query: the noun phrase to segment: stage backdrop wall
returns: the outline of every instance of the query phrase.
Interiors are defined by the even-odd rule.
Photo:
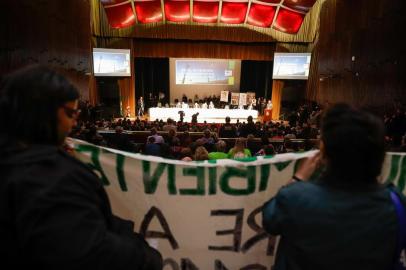
[[[196,84],[176,84],[176,60],[183,60],[179,58],[170,58],[169,61],[170,93],[170,100],[172,104],[175,98],[181,100],[183,94],[186,94],[187,97],[193,99],[196,93],[200,99],[206,97],[213,95],[220,95],[221,91],[226,90],[232,92],[239,92],[240,90],[241,64],[241,60],[235,60],[235,64],[234,71],[235,71],[234,78],[234,85],[218,85],[212,84],[208,85]],[[189,60],[194,58],[183,58]],[[225,59],[226,62],[232,59]]]

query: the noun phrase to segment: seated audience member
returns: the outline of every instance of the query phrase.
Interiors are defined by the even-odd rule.
[[[263,228],[272,235],[281,235],[274,268],[275,270],[288,269],[302,269],[357,270],[361,269],[378,270],[395,269],[394,262],[398,260],[397,247],[399,236],[399,222],[391,196],[398,196],[406,208],[406,198],[394,186],[381,184],[378,180],[385,154],[384,149],[384,129],[382,121],[368,113],[353,108],[347,105],[340,104],[332,107],[326,114],[322,122],[320,152],[313,157],[304,161],[289,184],[281,189],[263,208]],[[321,163],[325,170],[315,179],[310,178]]]
[[[180,141],[178,137],[177,136],[176,131],[173,129],[169,129],[168,134],[165,140],[167,144],[171,147],[175,146],[179,146],[180,145]]]
[[[209,129],[205,129],[204,132],[204,136],[200,139],[202,140],[204,145],[207,144],[214,144],[214,140],[211,135],[211,133]]]
[[[226,117],[225,120],[226,123],[220,127],[219,133],[219,137],[222,138],[235,138],[237,135],[237,131],[235,126],[230,123],[231,120],[230,117]]]
[[[246,148],[246,139],[241,137],[239,138],[237,138],[235,142],[235,146],[229,150],[228,155],[229,158],[238,158],[251,157],[251,153],[249,149]]]
[[[152,128],[150,132],[150,134],[152,135],[148,136],[147,141],[148,142],[150,137],[154,137],[155,141],[155,143],[159,144],[163,144],[164,143],[164,139],[161,135],[157,134],[157,132],[156,128]]]
[[[240,135],[242,137],[246,137],[250,134],[253,134],[255,137],[257,134],[257,129],[254,122],[253,123],[253,118],[252,116],[248,116],[247,120],[247,124],[241,128]]]
[[[254,135],[250,134],[247,137],[247,147],[250,151],[250,152],[255,154],[256,153],[261,149],[261,143],[256,141]]]
[[[135,147],[134,143],[131,142],[127,135],[123,134],[123,128],[120,126],[116,126],[115,130],[115,134],[112,136],[110,144],[111,144],[111,147],[119,150],[131,152],[134,152],[135,148]]]
[[[159,253],[148,245],[141,235],[134,232],[134,223],[113,215],[109,201],[100,179],[88,166],[61,150],[67,135],[75,124],[78,116],[78,91],[65,78],[48,68],[36,66],[23,69],[4,77],[0,90],[0,172],[1,178],[0,195],[0,259],[6,268],[21,269],[35,267],[45,269],[162,269],[162,259]]]
[[[254,155],[258,156],[274,156],[276,153],[273,145],[271,144],[267,145],[263,145],[261,149]]]
[[[192,142],[192,138],[189,133],[190,132],[186,131],[184,132],[183,133],[181,137],[180,142],[180,143],[182,147],[189,147]]]
[[[195,160],[198,161],[208,160],[209,158],[208,153],[205,147],[202,146],[198,146],[195,151]]]
[[[226,144],[225,141],[221,140],[220,140],[215,144],[217,152],[210,152],[208,156],[210,160],[223,159],[227,159],[229,154],[225,153],[226,148]]]
[[[179,156],[180,159],[183,160],[187,157],[191,159],[192,160],[193,155],[192,151],[190,147],[186,147],[182,149]]]
[[[146,155],[161,156],[161,145],[155,143],[155,137],[149,135],[147,144],[145,146],[145,153]]]
[[[167,124],[162,127],[162,131],[169,131],[170,129],[174,129],[175,131],[177,130],[177,126],[175,125],[176,123],[170,118],[167,119]]]
[[[92,125],[85,134],[84,139],[88,142],[97,145],[103,146],[107,146],[107,142],[104,139],[98,132],[96,126]]]

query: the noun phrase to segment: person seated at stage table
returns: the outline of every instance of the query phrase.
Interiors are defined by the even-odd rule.
[[[175,107],[178,108],[182,108],[182,103],[177,99],[175,99]]]
[[[204,101],[201,107],[203,109],[207,109],[208,107],[207,103],[205,102]]]
[[[219,133],[219,137],[222,138],[235,138],[237,135],[237,130],[235,126],[230,123],[231,121],[230,117],[226,116],[225,121],[226,123],[220,127]]]
[[[200,107],[200,106],[196,101],[194,104],[194,108],[197,109],[201,108]]]
[[[182,102],[182,106],[181,104],[182,109],[188,109],[189,107],[188,103]]]
[[[252,156],[250,151],[246,146],[246,142],[247,142],[246,138],[245,138],[239,137],[241,138],[237,138],[235,142],[235,146],[229,150],[228,155],[229,158],[241,158],[250,157]]]
[[[208,156],[210,160],[225,159],[227,159],[229,154],[225,153],[226,148],[226,144],[225,141],[221,140],[219,140],[215,145],[216,148],[216,152],[210,152]]]
[[[210,101],[209,105],[209,109],[214,109],[215,107],[213,103],[213,101]]]

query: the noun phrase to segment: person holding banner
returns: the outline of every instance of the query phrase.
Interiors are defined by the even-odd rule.
[[[281,235],[274,268],[276,270],[291,269],[299,270],[303,269],[356,270],[362,269],[375,270],[393,269],[399,259],[400,247],[396,244],[401,240],[399,234],[401,219],[395,210],[402,208],[405,216],[406,198],[392,185],[384,185],[378,182],[385,154],[384,127],[382,121],[369,113],[355,109],[345,104],[340,104],[331,108],[326,114],[322,122],[322,135],[319,153],[303,162],[293,177],[292,183],[280,189],[276,196],[263,206],[263,225],[265,230],[272,235]],[[320,171],[320,165],[325,167],[316,179],[311,176]]]
[[[113,215],[109,200],[99,177],[86,165],[62,150],[67,135],[75,124],[79,113],[77,108],[79,93],[64,77],[45,67],[33,66],[16,72],[5,77],[0,89],[0,173],[1,177],[0,190],[0,259],[4,265],[11,268],[72,269],[162,269],[162,259],[160,253],[149,246],[142,236],[133,231],[134,224]]]

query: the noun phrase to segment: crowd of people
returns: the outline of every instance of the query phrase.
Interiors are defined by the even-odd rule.
[[[293,152],[308,150],[315,146],[310,140],[316,140],[320,137],[318,125],[322,111],[319,105],[315,104],[312,106],[304,105],[299,108],[297,112],[292,113],[292,117],[287,121],[271,121],[266,123],[254,122],[252,117],[248,117],[246,122],[230,123],[230,118],[226,117],[225,124],[191,123],[180,121],[176,122],[169,118],[167,121],[158,120],[151,122],[137,118],[134,122],[129,119],[120,119],[116,121],[97,121],[96,123],[79,121],[77,127],[73,130],[72,137],[85,140],[98,145],[115,147],[122,150],[179,159],[187,157],[193,160],[202,160],[201,156],[196,158],[196,149],[203,147],[208,154],[214,152],[227,151],[227,155],[219,155],[223,158],[245,157],[259,155]],[[152,134],[144,143],[143,147],[136,147],[122,131],[147,131]],[[237,138],[235,145],[242,149],[243,155],[239,153],[229,152],[230,145],[223,147],[225,143],[221,138],[230,139]],[[101,130],[115,130],[116,134],[108,140],[97,132]],[[205,135],[200,138],[192,140],[190,132],[201,132]],[[309,143],[299,144],[293,144],[291,139],[301,139]],[[278,146],[271,144],[271,140],[283,140],[283,144]],[[206,160],[215,156],[207,155]],[[165,132],[161,135],[157,133],[161,131]]]
[[[98,134],[98,129],[114,129],[116,144],[123,147],[130,142],[123,129],[139,128],[150,132],[143,151],[148,154],[181,159],[185,161],[230,158],[245,158],[255,155],[272,155],[276,153],[295,151],[285,144],[282,151],[276,150],[268,139],[278,138],[289,143],[293,138],[318,139],[320,152],[302,161],[289,182],[278,191],[260,210],[262,214],[262,227],[268,234],[281,236],[274,266],[277,270],[298,269],[367,269],[372,270],[401,269],[401,253],[402,247],[401,231],[404,227],[406,198],[391,184],[381,184],[378,180],[389,141],[395,146],[405,140],[405,113],[399,108],[385,119],[387,130],[386,135],[384,121],[370,113],[341,103],[325,109],[316,104],[302,106],[292,114],[287,123],[254,123],[249,116],[247,123],[201,126],[168,120],[166,123],[122,120],[116,121],[80,121],[78,105],[79,92],[63,76],[47,68],[35,66],[18,71],[4,78],[0,88],[0,195],[0,257],[4,265],[17,267],[38,267],[48,269],[127,269],[162,270],[164,263],[160,252],[148,244],[143,235],[134,232],[134,223],[113,214],[111,205],[101,180],[90,167],[77,159],[63,148],[67,134],[89,137],[91,142],[103,143],[104,137]],[[203,129],[203,136],[194,141],[188,136],[189,128]],[[218,136],[236,137],[233,147],[226,150],[227,143]],[[254,150],[249,144],[260,137],[261,147]],[[167,136],[161,136],[158,131],[166,131]],[[313,178],[319,169],[318,177]],[[176,135],[181,130],[182,136]]]
[[[166,121],[160,120],[153,121],[137,118],[133,121],[127,118],[110,121],[101,120],[93,122],[82,119],[73,130],[72,137],[82,139],[98,145],[113,147],[121,150],[178,159],[189,158],[193,160],[199,160],[203,158],[195,156],[197,147],[203,147],[209,154],[213,152],[226,151],[227,155],[219,155],[223,158],[235,158],[229,151],[232,146],[229,139],[238,138],[237,142],[250,152],[242,151],[245,155],[237,154],[238,158],[258,155],[305,151],[317,147],[317,141],[320,137],[320,125],[323,112],[322,106],[316,103],[304,103],[290,112],[285,121],[254,122],[251,116],[246,121],[231,123],[228,116],[225,120],[225,124],[186,122],[180,121],[176,122],[170,118]],[[386,150],[391,151],[404,151],[406,144],[405,132],[406,122],[405,112],[398,108],[391,117],[385,117],[386,133]],[[147,131],[152,134],[146,141],[133,143],[124,132],[126,131]],[[115,130],[117,134],[108,139],[99,134],[99,130]],[[201,132],[205,134],[201,137],[193,139],[189,134],[193,132]],[[300,139],[303,143],[293,143],[293,139]],[[206,159],[213,159],[213,155],[206,155]],[[283,143],[271,144],[275,140]],[[226,147],[221,146],[225,144],[223,140],[227,142]],[[208,143],[207,138],[212,138]],[[151,137],[155,139],[153,143]]]

